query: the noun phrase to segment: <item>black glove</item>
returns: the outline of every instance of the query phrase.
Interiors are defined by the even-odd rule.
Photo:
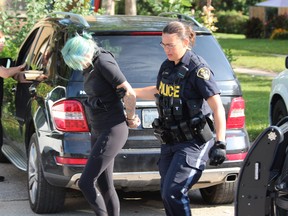
[[[216,141],[209,151],[208,155],[210,160],[210,165],[216,166],[221,164],[225,161],[226,157],[226,143],[222,141]]]

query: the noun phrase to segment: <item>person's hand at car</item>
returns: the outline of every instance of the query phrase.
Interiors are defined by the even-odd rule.
[[[20,65],[16,67],[7,68],[3,66],[0,66],[0,77],[5,78],[13,77],[16,73],[17,74],[25,69],[26,64],[21,64],[23,65]],[[4,33],[0,31],[0,52],[2,52],[5,46],[5,37]]]
[[[13,77],[17,74],[18,74],[23,71],[24,71],[24,70],[26,66],[25,62],[24,64],[20,65],[16,67],[6,68],[2,66],[0,68],[0,77],[6,78]]]
[[[19,64],[18,69],[20,71],[24,71],[26,67],[26,63],[24,63],[20,65]]]

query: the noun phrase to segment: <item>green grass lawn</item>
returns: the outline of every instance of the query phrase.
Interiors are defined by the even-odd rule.
[[[269,126],[268,117],[268,109],[269,93],[270,95],[272,77],[260,76],[256,76],[236,73],[241,85],[246,108],[245,110],[246,120],[246,126],[249,136],[251,142],[253,142],[258,135],[266,128]]]
[[[246,39],[244,35],[229,34],[215,33],[215,36],[224,51],[229,50],[232,54],[234,61],[230,62],[233,68],[241,67],[248,68],[252,68],[279,73],[280,72],[285,69],[285,58],[288,54],[288,40],[253,39]],[[270,95],[272,77],[256,76],[237,73],[237,76],[241,84],[246,106],[245,112],[246,118],[246,127],[248,131],[251,143],[253,142],[262,131],[269,126],[268,117],[268,113],[269,93]]]
[[[245,35],[228,34],[216,33],[215,36],[221,46],[224,50],[230,50],[235,61],[230,62],[234,68],[237,67],[255,68],[278,73],[284,69],[284,64],[286,55],[288,55],[288,40],[281,40],[259,39],[245,39]]]

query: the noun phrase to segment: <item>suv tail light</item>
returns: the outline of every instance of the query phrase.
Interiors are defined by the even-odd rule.
[[[82,105],[79,101],[73,100],[65,100],[58,102],[53,105],[51,110],[52,112],[52,117],[56,127],[58,130],[68,132],[88,132],[89,128],[86,119],[84,110]]]
[[[236,97],[238,98],[233,98],[231,104],[227,119],[226,124],[227,129],[244,128],[245,122],[245,102],[243,98],[241,97]]]

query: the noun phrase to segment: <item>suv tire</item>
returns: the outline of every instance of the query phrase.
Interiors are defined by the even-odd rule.
[[[28,178],[28,182],[29,202],[32,210],[36,213],[53,213],[58,212],[63,209],[65,198],[65,189],[63,188],[53,186],[48,183],[44,177],[41,163],[37,137],[35,133],[34,133],[31,138],[29,146],[28,159],[28,170],[27,174]]]
[[[280,99],[275,103],[272,113],[272,125],[276,125],[282,118],[288,115],[286,107],[284,101],[281,99]]]
[[[204,201],[209,204],[228,204],[232,203],[234,199],[235,183],[236,182],[232,182],[228,183],[226,182],[221,184],[205,188],[200,189],[200,192]]]

